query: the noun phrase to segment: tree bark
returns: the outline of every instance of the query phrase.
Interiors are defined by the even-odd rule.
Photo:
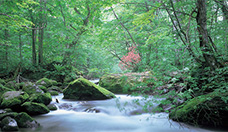
[[[43,18],[44,20],[43,13],[43,7],[41,7],[45,5],[43,3],[45,2],[42,0],[40,0],[40,15],[39,19],[40,17],[39,27],[42,29],[39,30],[39,40],[38,55],[38,64],[41,65],[42,65],[43,61],[43,40],[44,32],[44,28],[41,28],[43,26]]]
[[[220,67],[220,65],[217,61],[212,48],[209,43],[207,27],[207,14],[206,1],[204,0],[197,0],[197,4],[196,2],[197,8],[197,14],[196,19],[197,23],[197,27],[199,34],[200,47],[204,58],[205,59],[204,66],[208,66],[213,70],[219,67]]]
[[[32,59],[33,65],[36,65],[37,60],[36,55],[36,30],[34,29],[32,29]],[[33,27],[35,27],[34,25]]]
[[[5,46],[6,44],[5,51],[5,59],[6,65],[6,69],[8,69],[8,45],[6,41]],[[5,40],[7,41],[9,36],[8,31],[9,30],[5,29]]]
[[[20,58],[20,64],[22,61],[22,46],[21,33],[19,33],[19,46]],[[19,30],[19,32],[20,32],[20,31]]]

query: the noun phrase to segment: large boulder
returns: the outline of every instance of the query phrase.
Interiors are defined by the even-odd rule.
[[[19,129],[18,125],[15,119],[12,118],[8,116],[6,117],[1,121],[0,125],[3,131],[18,131]]]
[[[169,115],[169,118],[175,121],[178,121],[183,122],[194,125],[206,126],[223,127],[228,127],[228,115],[227,117],[228,110],[227,99],[228,93],[226,89],[225,92],[215,91],[211,93],[204,95],[199,96],[194,98],[173,110]]]
[[[39,80],[35,83],[38,85],[42,85],[46,87],[55,86],[58,84],[57,81],[46,78],[43,78]]]
[[[30,95],[29,101],[38,103],[42,103],[46,105],[48,105],[52,100],[51,94],[49,93],[36,93],[38,94],[34,94]]]
[[[26,82],[23,87],[22,90],[29,94],[30,95],[36,93],[44,93],[44,91],[39,88],[40,87],[31,82]]]
[[[75,80],[68,85],[66,89],[65,88],[63,92],[64,98],[64,99],[68,99],[83,100],[100,100],[113,98],[116,96],[113,93],[107,90],[106,89],[96,85],[88,80],[83,78],[78,78],[80,79]]]
[[[26,113],[24,112],[22,112],[20,113],[15,116],[15,120],[17,121],[19,127],[22,128],[37,128],[41,125],[30,116]]]
[[[19,106],[26,101],[29,97],[29,96],[26,92],[20,91],[7,91],[9,92],[5,92],[2,96],[0,100],[1,100],[1,102],[0,106],[3,108],[15,108]]]
[[[139,90],[140,91],[142,89],[137,89],[135,88],[135,84],[138,84],[142,82],[145,83],[151,79],[155,79],[150,72],[144,72],[142,73],[134,73],[116,74],[111,74],[102,76],[99,81],[99,85],[114,93],[127,94],[128,94],[135,91]]]
[[[47,108],[48,107],[44,105],[44,104],[32,102],[26,102],[22,104],[23,109],[24,107],[25,112],[26,112],[30,115],[36,115],[49,113],[51,111]]]
[[[14,118],[19,114],[16,112],[8,112],[4,111],[6,112],[0,114],[0,121],[6,117],[8,116]]]
[[[57,110],[57,106],[54,104],[50,104],[46,106],[49,108],[48,109],[53,111],[56,110]]]

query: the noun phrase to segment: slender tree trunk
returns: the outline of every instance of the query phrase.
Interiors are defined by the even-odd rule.
[[[34,29],[32,29],[32,59],[33,65],[36,65],[37,60],[36,55],[36,30]],[[35,28],[35,26],[32,27]]]
[[[220,65],[217,61],[214,54],[213,50],[209,43],[207,27],[207,19],[206,14],[207,16],[206,1],[204,0],[197,0],[197,4],[196,2],[197,8],[198,10],[196,19],[198,27],[197,25],[197,27],[199,34],[200,47],[202,52],[203,56],[204,57],[206,66],[208,66],[213,70],[219,67],[220,67]]]
[[[8,69],[8,45],[6,41],[5,46],[5,59],[6,65],[6,69]],[[8,35],[8,31],[9,30],[5,29],[5,40],[7,41],[9,36]]]
[[[43,7],[42,7],[44,4],[43,5],[44,1],[42,0],[40,0],[40,15],[39,19],[40,17],[39,28],[40,26],[39,33],[39,40],[38,55],[38,64],[41,65],[42,65],[43,61],[43,42],[44,28],[42,28],[43,26],[43,19],[44,19],[43,15],[42,11],[43,13]]]
[[[20,58],[20,63],[22,63],[22,46],[21,33],[19,33],[19,46]]]
[[[38,56],[39,59],[38,60],[39,65],[42,65],[43,61],[43,39],[44,29],[40,29],[39,32],[39,43]]]

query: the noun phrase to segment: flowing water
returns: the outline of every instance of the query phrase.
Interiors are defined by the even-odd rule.
[[[210,130],[202,129],[181,124],[172,121],[168,119],[168,113],[161,113],[151,114],[143,112],[142,108],[134,103],[136,99],[138,104],[142,104],[145,100],[141,97],[133,97],[125,95],[115,95],[118,97],[115,99],[104,100],[94,101],[78,101],[62,99],[64,94],[61,94],[53,97],[53,103],[57,98],[59,101],[58,105],[57,102],[58,110],[49,112],[50,113],[34,117],[41,125],[42,127],[38,129],[33,130],[29,129],[22,129],[22,131],[29,131],[55,132],[59,131],[64,132],[184,132],[206,132]],[[158,104],[154,103],[154,107]]]

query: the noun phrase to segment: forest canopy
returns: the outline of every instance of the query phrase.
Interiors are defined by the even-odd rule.
[[[170,72],[186,69],[208,68],[213,71],[217,69],[227,67],[228,54],[227,43],[227,21],[228,17],[227,10],[227,2],[224,0],[210,0],[208,1],[198,0],[189,1],[171,0],[80,0],[76,1],[72,0],[1,0],[0,17],[1,36],[0,39],[1,60],[0,65],[0,77],[7,78],[15,77],[19,74],[26,77],[37,79],[43,76],[51,77],[53,74],[63,76],[69,75],[73,69],[91,78],[98,77],[106,73],[111,73],[131,71],[141,72],[146,71],[152,71],[158,74],[163,74]],[[33,76],[28,74],[30,73],[34,73]]]

